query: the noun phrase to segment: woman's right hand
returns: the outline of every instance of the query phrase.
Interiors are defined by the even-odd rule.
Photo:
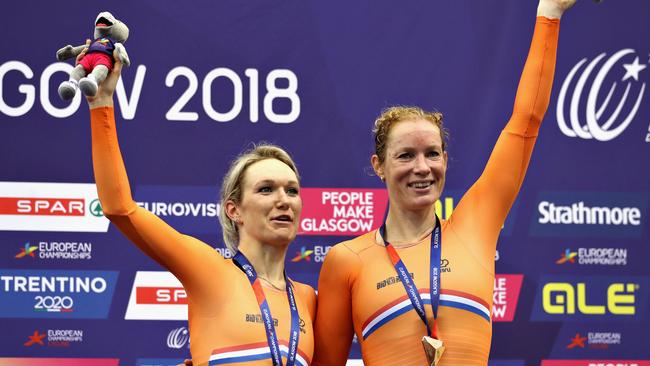
[[[543,16],[552,19],[560,19],[564,12],[573,6],[577,0],[540,0],[538,5],[537,16]]]
[[[91,109],[99,107],[113,107],[113,95],[122,70],[123,64],[120,60],[117,54],[117,50],[113,52],[113,57],[115,61],[112,70],[103,81],[99,84],[97,92],[95,96],[85,96]],[[86,49],[77,57],[77,62],[83,58],[87,49]],[[87,40],[87,44],[88,46],[91,40]]]

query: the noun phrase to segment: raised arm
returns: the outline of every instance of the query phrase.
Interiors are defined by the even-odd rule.
[[[117,57],[114,69],[102,83],[95,97],[88,98],[90,108],[92,139],[92,153],[95,178],[99,197],[105,216],[145,253],[172,272],[187,287],[188,283],[200,283],[201,274],[198,270],[207,259],[223,261],[210,246],[194,238],[179,233],[159,218],[137,205],[132,198],[127,175],[117,139],[113,105],[113,93],[123,65]]]
[[[318,304],[314,329],[315,339],[314,357],[313,366],[342,366],[346,364],[354,333],[353,327],[351,298],[352,274],[360,265],[348,248],[343,243],[335,246],[328,252],[320,272],[318,287]]]
[[[521,77],[517,91],[512,115],[496,144],[481,176],[465,195],[452,214],[453,225],[466,235],[465,242],[478,244],[471,249],[478,252],[478,256],[492,261],[499,232],[523,182],[542,120],[549,104],[555,68],[559,27],[559,19],[565,11],[574,4],[576,0],[540,0],[534,32],[529,52]]]

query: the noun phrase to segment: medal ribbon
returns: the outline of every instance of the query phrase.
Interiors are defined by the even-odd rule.
[[[386,239],[386,222],[380,228],[380,234],[383,240],[392,263],[404,287],[413,307],[425,325],[427,330],[427,335],[432,337],[432,330],[429,326],[424,306],[424,303],[414,282],[406,266],[399,256],[396,250]],[[440,295],[441,283],[440,269],[441,267],[441,230],[440,221],[436,215],[436,223],[431,236],[430,265],[430,292],[432,309],[434,318],[433,331],[433,337],[438,339],[436,323]]]
[[[233,258],[234,263],[245,273],[250,282],[258,302],[266,333],[268,343],[270,348],[272,361],[274,366],[282,366],[282,357],[279,345],[279,341],[276,334],[270,309],[266,300],[261,283],[255,270],[246,257],[239,250]],[[285,273],[284,275],[288,300],[290,306],[291,320],[290,336],[286,366],[294,366],[296,358],[299,335],[299,315],[292,285]]]

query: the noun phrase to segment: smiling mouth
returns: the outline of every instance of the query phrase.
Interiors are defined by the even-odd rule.
[[[272,221],[287,222],[289,223],[294,221],[293,220],[289,215],[280,215],[273,218],[272,217]]]
[[[408,187],[412,188],[421,189],[429,188],[429,187],[433,186],[434,181],[419,181],[421,182],[416,182],[408,183]]]
[[[103,17],[101,17],[97,20],[96,25],[96,27],[109,27],[113,25],[114,24],[107,19]]]

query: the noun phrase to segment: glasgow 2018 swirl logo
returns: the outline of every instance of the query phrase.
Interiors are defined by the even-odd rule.
[[[595,58],[582,70],[582,66],[589,60],[583,57],[570,71],[563,83],[558,97],[556,115],[559,127],[563,134],[569,137],[578,137],[584,139],[594,139],[600,141],[609,141],[620,135],[630,124],[636,115],[644,95],[646,83],[639,82],[639,72],[648,66],[640,62],[637,55],[632,63],[622,64],[625,72],[620,82],[627,82],[626,87],[615,108],[612,101],[618,82],[613,81],[605,97],[599,95],[605,81],[610,81],[619,72],[619,68],[613,69],[625,56],[636,53],[633,49],[622,49],[609,57],[599,68],[593,79],[589,77],[605,57],[607,53],[602,53]],[[626,103],[631,93],[631,89],[638,90],[635,101]],[[567,100],[567,94],[570,88],[574,88],[571,97]],[[568,124],[565,116],[565,102],[568,107]],[[573,84],[574,76],[578,80]],[[583,99],[586,93],[586,105]]]

